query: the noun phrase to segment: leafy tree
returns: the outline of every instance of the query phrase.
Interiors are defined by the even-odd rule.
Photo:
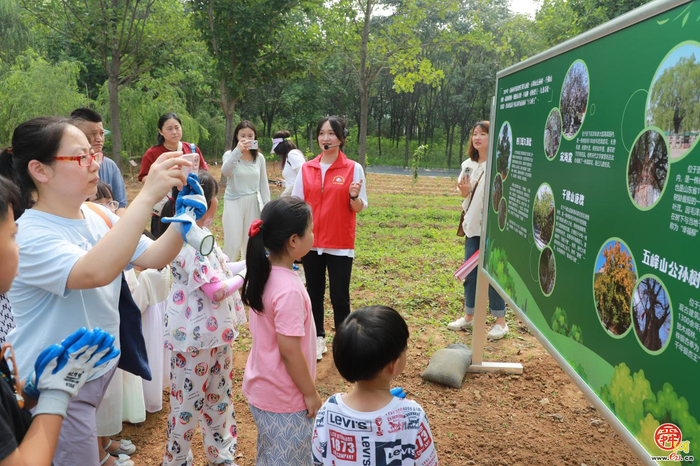
[[[605,327],[614,334],[621,335],[630,327],[630,301],[636,279],[636,275],[630,254],[624,249],[618,240],[604,248],[603,253],[605,260],[601,271],[597,272],[594,281],[594,292],[598,313]]]
[[[695,131],[700,129],[700,94],[698,90],[700,86],[700,62],[693,52],[689,57],[681,57],[675,65],[664,70],[653,85],[647,117],[648,123],[653,124],[666,131],[672,131],[677,134],[681,134],[686,131]]]
[[[208,135],[207,131],[188,112],[186,108],[186,99],[182,90],[178,87],[164,80],[145,79],[139,81],[136,85],[123,88],[119,93],[120,107],[120,119],[123,123],[124,132],[123,147],[125,153],[140,155],[148,148],[156,143],[157,129],[156,123],[161,114],[168,112],[176,112],[183,122],[183,140],[194,142]],[[97,100],[98,109],[107,109],[109,96],[105,85]]]
[[[533,224],[537,237],[541,240],[544,245],[549,244],[553,231],[555,202],[553,194],[549,187],[545,186],[539,190],[534,201],[533,212]]]
[[[690,413],[689,403],[685,397],[679,397],[670,383],[664,383],[661,390],[657,393],[655,398],[644,400],[644,408],[660,423],[670,422],[676,424],[681,430],[683,434],[683,440],[689,440],[691,445],[697,445],[700,440],[700,425],[696,419]]]
[[[656,401],[649,382],[645,377],[643,369],[631,375],[629,367],[625,363],[621,363],[614,368],[613,377],[608,385],[603,386],[600,395],[602,400],[616,413],[616,417],[634,434],[638,433],[641,427],[641,422],[646,414],[644,406],[646,400]]]
[[[107,76],[109,103],[109,124],[111,132],[112,155],[117,163],[121,164],[122,138],[118,93],[121,88],[134,82],[141,76],[154,68],[160,59],[176,54],[191,31],[182,6],[177,0],[114,0],[110,1],[90,0],[75,2],[68,0],[20,0],[21,4],[39,24],[63,36],[72,43],[80,47],[100,63]]]
[[[517,302],[514,281],[508,270],[508,259],[505,250],[500,248],[492,248],[488,256],[487,265],[487,269],[491,275],[501,286],[501,287],[513,301]]]
[[[507,205],[504,201],[499,203],[498,214],[498,218],[499,228],[502,229],[504,228],[506,223],[507,217]]]
[[[556,273],[555,266],[555,260],[551,248],[545,248],[542,253],[539,264],[539,278],[542,289],[545,294],[550,294],[554,286]]]
[[[16,57],[24,51],[29,46],[33,45],[33,35],[29,28],[22,19],[21,9],[15,1],[11,0],[0,0],[0,66],[4,64],[11,66],[15,61]]]
[[[498,172],[501,173],[502,178],[505,179],[508,174],[508,170],[512,145],[510,127],[505,125],[498,137],[497,144],[497,159],[496,164]]]
[[[566,335],[569,331],[569,324],[567,314],[565,310],[557,306],[551,320],[551,327],[553,331],[561,334]]]
[[[555,157],[558,151],[561,139],[562,131],[562,125],[561,114],[558,109],[554,109],[550,114],[547,120],[545,128],[544,139],[545,153],[547,158],[551,160]]]
[[[453,7],[454,3],[434,0],[393,2],[377,0],[338,0],[331,3],[325,23],[326,28],[338,52],[343,55],[356,74],[359,91],[359,114],[358,161],[364,166],[366,162],[367,129],[369,110],[370,87],[387,69],[394,77],[394,88],[401,92],[413,92],[415,84],[420,82],[435,86],[444,77],[444,73],[434,67],[431,61],[423,52],[425,48],[437,42],[423,43],[420,35],[416,33],[423,28],[429,15],[439,16],[441,12]]]
[[[78,90],[77,80],[81,67],[79,63],[66,61],[53,65],[49,63],[30,49],[18,57],[14,65],[4,75],[0,76],[0,123],[0,145],[9,145],[13,129],[22,122],[41,115],[66,115],[75,108],[86,104],[84,96]]]
[[[569,0],[571,10],[575,18],[577,34],[583,33],[590,29],[615,18],[644,4],[651,0]]]
[[[493,194],[492,199],[495,212],[498,211],[500,205],[500,201],[502,198],[502,192],[503,184],[501,176],[497,176],[494,181]]]
[[[575,341],[579,343],[583,344],[583,339],[582,332],[581,328],[577,325],[573,324],[568,334],[569,338],[571,338]]]
[[[642,280],[634,293],[633,302],[634,328],[641,342],[648,350],[655,351],[661,349],[670,333],[671,317],[670,304],[664,288],[655,278],[647,277]]]
[[[233,141],[234,119],[236,106],[249,89],[299,74],[304,71],[307,61],[303,56],[310,53],[320,38],[319,26],[301,9],[299,0],[252,0],[244,2],[232,2],[228,0],[189,0],[195,14],[195,24],[205,38],[214,62],[214,73],[219,82],[219,102],[226,119],[225,149],[231,148]]]
[[[583,121],[587,108],[589,89],[589,81],[588,72],[584,63],[579,61],[574,63],[567,74],[563,84],[560,104],[562,116],[564,133],[568,137],[572,137],[579,129]]]

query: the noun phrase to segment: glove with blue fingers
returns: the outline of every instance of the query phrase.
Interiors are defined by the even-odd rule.
[[[404,392],[402,387],[396,387],[392,389],[391,388],[390,392],[392,395],[401,399],[405,399],[406,397],[406,393]]]
[[[98,328],[88,331],[84,327],[69,336],[59,345],[53,344],[41,352],[34,365],[34,372],[27,378],[24,388],[25,395],[39,400],[33,415],[44,414],[57,414],[65,417],[70,398],[75,396],[92,375],[98,371],[105,363],[119,355],[119,351],[113,347],[114,337]]]
[[[176,228],[178,228],[184,241],[192,246],[205,256],[210,254],[213,250],[214,244],[214,238],[212,234],[204,230],[197,225],[196,221],[200,219],[207,211],[207,204],[206,199],[203,194],[203,190],[196,174],[190,173],[187,179],[187,183],[180,192],[176,200],[176,212],[174,217],[161,218],[163,223],[173,223]]]

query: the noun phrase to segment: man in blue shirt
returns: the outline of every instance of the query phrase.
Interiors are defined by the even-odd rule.
[[[71,113],[70,116],[72,123],[83,131],[87,137],[95,152],[102,152],[104,144],[105,131],[103,127],[102,116],[93,110],[86,108],[78,108]],[[114,195],[114,200],[120,203],[115,213],[120,216],[126,207],[127,201],[125,186],[123,176],[116,163],[110,158],[105,156],[98,171],[100,179],[109,185]]]

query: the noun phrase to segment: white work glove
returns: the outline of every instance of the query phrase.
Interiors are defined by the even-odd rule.
[[[30,397],[39,400],[34,415],[45,414],[57,414],[65,417],[70,398],[76,395],[89,378],[106,362],[118,356],[120,352],[113,347],[114,337],[99,328],[89,331],[85,328],[81,328],[69,336],[59,345],[53,344],[41,352],[34,365],[34,372],[27,378],[24,389],[25,394]]]

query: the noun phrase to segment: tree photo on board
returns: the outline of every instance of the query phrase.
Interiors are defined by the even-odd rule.
[[[613,335],[622,335],[629,329],[631,321],[630,316],[630,304],[632,293],[636,280],[636,269],[630,253],[627,247],[617,240],[612,240],[605,245],[596,262],[596,268],[594,282],[594,293],[596,306],[601,323]]]
[[[669,161],[667,145],[662,134],[654,130],[646,130],[637,140],[630,154],[628,173],[628,182],[630,194],[635,204],[640,207],[645,208],[653,206],[660,197],[666,182]]]
[[[505,181],[508,175],[511,159],[513,145],[512,136],[512,132],[510,124],[506,123],[502,127],[497,140],[497,157],[496,164],[497,170],[501,175],[502,179]]]
[[[533,211],[533,230],[538,249],[542,249],[551,242],[555,217],[555,202],[553,193],[549,185],[543,184],[538,190],[534,200]]]
[[[540,256],[539,267],[539,278],[541,289],[545,295],[550,295],[552,292],[554,287],[556,275],[556,264],[552,249],[548,247],[546,247]]]
[[[550,113],[546,123],[544,135],[544,140],[545,154],[548,159],[551,160],[556,156],[560,145],[562,133],[562,121],[561,112],[555,108]]]
[[[672,322],[671,306],[665,289],[659,281],[652,277],[644,277],[639,283],[633,294],[632,307],[635,330],[640,342],[650,351],[657,351],[663,348],[666,344],[670,335]]]
[[[570,139],[574,137],[578,132],[583,122],[587,108],[589,92],[589,80],[587,68],[582,61],[576,61],[571,66],[565,78],[561,93],[560,110],[561,108],[564,136]]]
[[[671,141],[671,158],[678,158],[685,154],[697,139],[700,132],[700,72],[700,47],[696,44],[686,44],[672,51],[662,64],[652,85],[647,111],[647,124],[657,126],[667,133]]]

